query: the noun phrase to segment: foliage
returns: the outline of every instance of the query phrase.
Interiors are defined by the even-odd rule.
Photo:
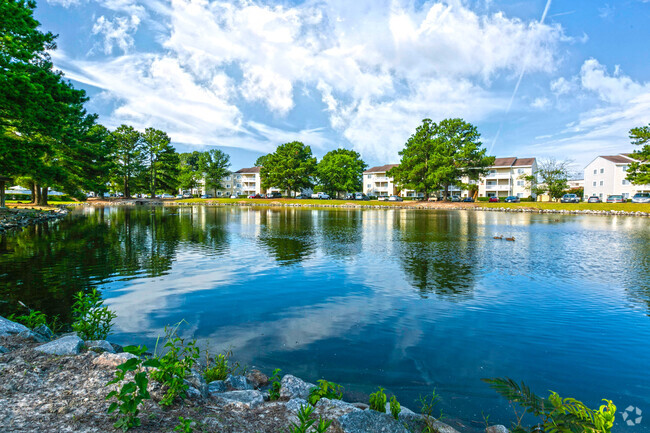
[[[629,136],[632,141],[632,144],[643,147],[634,151],[631,156],[635,161],[629,164],[627,172],[628,172],[627,179],[634,184],[641,185],[650,184],[650,123],[647,126],[632,128]]]
[[[386,396],[382,387],[379,387],[378,391],[374,393],[370,394],[369,402],[370,404],[370,409],[380,412],[385,413],[386,409]]]
[[[306,433],[316,422],[316,420],[310,418],[310,417],[314,410],[313,406],[306,405],[301,407],[298,413],[298,419],[299,423],[292,423],[292,427],[289,433]],[[318,422],[313,428],[315,432],[322,433],[326,431],[330,425],[331,425],[332,421],[326,421],[319,417]]]
[[[388,176],[392,176],[400,187],[424,193],[426,199],[437,190],[444,189],[444,197],[446,199],[450,185],[465,186],[462,182],[463,176],[470,180],[476,180],[482,175],[487,174],[487,168],[493,163],[494,157],[486,156],[486,149],[481,148],[482,144],[479,140],[480,136],[476,127],[459,118],[442,120],[438,125],[430,119],[424,119],[413,135],[408,140],[403,150],[399,152],[401,159],[399,166],[395,167],[388,172]]]
[[[298,191],[305,188],[309,188],[313,186],[312,178],[316,173],[316,158],[312,156],[311,148],[298,141],[283,144],[277,147],[275,152],[264,156],[257,160],[256,165],[262,164],[260,172],[262,181],[262,188],[278,188],[284,191]]]
[[[216,190],[220,188],[223,178],[229,175],[230,159],[229,155],[218,149],[212,149],[208,151],[201,153],[199,160],[199,166],[205,178],[205,183],[206,189],[210,189],[214,190],[214,197],[216,197]]]
[[[20,323],[31,329],[35,328],[42,325],[47,325],[47,316],[43,312],[35,310],[29,310],[28,314],[17,315],[13,314],[10,315],[6,318],[9,320]]]
[[[422,415],[426,425],[422,433],[436,433],[437,429],[435,425],[435,419],[433,416],[433,411],[439,400],[439,396],[434,388],[431,395],[425,396],[420,396],[419,400],[421,407],[420,411]],[[443,418],[443,414],[441,410],[439,418]]]
[[[111,413],[117,410],[118,414],[118,419],[114,426],[116,428],[121,428],[124,432],[131,428],[140,426],[141,422],[138,417],[140,410],[140,406],[144,400],[152,398],[147,390],[148,382],[147,370],[142,369],[141,367],[158,367],[158,362],[152,359],[142,362],[141,357],[146,351],[147,347],[126,346],[123,351],[133,354],[137,358],[132,358],[118,366],[115,374],[115,378],[107,383],[106,386],[119,383],[124,382],[119,392],[115,390],[110,392],[106,397],[106,401],[114,397],[117,401],[112,402],[108,409],[107,413]],[[132,381],[127,381],[126,377],[127,373],[134,373]]]
[[[94,288],[90,293],[79,292],[74,295],[75,302],[72,307],[74,321],[72,325],[73,330],[84,340],[104,340],[110,333],[113,319],[118,316],[103,305],[103,301],[99,292]]]
[[[167,134],[163,131],[152,128],[147,128],[142,136],[143,153],[145,154],[148,164],[148,170],[145,172],[147,176],[145,183],[148,187],[148,191],[154,196],[159,190],[166,191],[173,191],[178,187],[179,157],[174,147],[170,145],[171,140]]]
[[[179,177],[178,179],[180,188],[184,190],[190,190],[197,187],[200,176],[201,178],[200,165],[201,152],[196,151],[189,153],[182,153],[178,156],[180,160],[179,165]]]
[[[145,152],[142,135],[131,126],[123,124],[111,133],[110,139],[111,139],[114,151],[114,159],[116,163],[114,175],[114,181],[121,185],[125,198],[130,198],[131,196],[133,179],[140,175],[144,168]]]
[[[194,422],[192,419],[179,416],[179,424],[174,428],[174,432],[175,431],[183,433],[191,433],[193,432],[192,423]]]
[[[525,410],[520,415],[515,408],[517,420],[512,429],[513,433],[535,432],[562,433],[610,433],[614,422],[616,407],[611,400],[602,399],[606,403],[595,410],[589,408],[579,401],[572,398],[562,398],[553,391],[547,399],[535,395],[522,381],[521,385],[508,378],[482,379],[487,383],[498,393],[512,403],[520,406]],[[531,414],[539,419],[538,423],[528,428],[523,427],[521,423],[525,413]]]
[[[196,344],[196,340],[191,340],[186,344],[184,339],[179,336],[177,332],[178,328],[182,322],[172,327],[165,327],[165,343],[163,347],[168,351],[160,357],[156,352],[155,357],[158,361],[160,365],[157,371],[152,372],[152,378],[168,388],[160,404],[164,406],[170,406],[176,397],[184,398],[188,387],[184,382],[185,377],[189,374],[192,368],[196,363],[200,354],[200,350]],[[158,340],[155,348],[157,353]]]
[[[367,164],[361,159],[361,155],[357,151],[339,148],[326,153],[317,166],[317,174],[323,188],[318,191],[324,191],[334,197],[337,193],[359,191],[362,189],[362,181],[363,171],[367,168]]]
[[[310,389],[309,395],[307,400],[313,407],[321,398],[336,399],[340,400],[342,397],[342,387],[335,383],[326,381],[321,379],[322,380],[318,380],[318,386]]]
[[[536,187],[533,192],[540,194],[547,192],[554,200],[562,197],[568,188],[568,180],[570,176],[569,169],[569,165],[571,162],[567,160],[563,161],[558,161],[552,158],[541,161],[535,174],[535,175],[539,177],[541,184]]]
[[[391,414],[397,421],[400,411],[401,413],[401,406],[399,402],[397,400],[395,396],[392,396],[390,400],[390,408]]]
[[[280,398],[281,380],[279,375],[281,371],[278,367],[273,372],[273,374],[270,379],[271,383],[271,387],[269,391],[269,400],[272,401],[278,400]]]

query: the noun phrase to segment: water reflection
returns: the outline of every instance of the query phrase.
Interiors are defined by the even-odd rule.
[[[258,239],[261,245],[283,266],[287,266],[302,261],[315,250],[314,236],[314,223],[310,213],[295,209],[272,208],[256,212],[259,220],[260,233]]]

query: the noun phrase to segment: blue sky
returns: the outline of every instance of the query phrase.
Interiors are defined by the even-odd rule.
[[[150,126],[167,131],[179,151],[219,147],[230,154],[234,169],[252,165],[259,155],[273,151],[277,145],[296,139],[309,145],[318,157],[339,146],[359,151],[369,165],[399,162],[398,152],[423,118],[461,117],[478,126],[483,142],[493,155],[566,159],[574,160],[576,172],[597,155],[631,151],[628,129],[650,123],[650,57],[646,54],[650,35],[650,0],[590,1],[531,0],[511,1],[486,0],[468,1],[348,0],[276,1],[140,0],[39,0],[36,16],[45,30],[60,34],[53,61],[77,87],[85,89],[91,98],[88,109],[99,114],[101,122],[111,129],[124,122],[142,130]]]

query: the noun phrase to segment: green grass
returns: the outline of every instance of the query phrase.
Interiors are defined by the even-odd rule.
[[[277,202],[283,204],[319,205],[340,205],[352,203],[359,205],[376,205],[391,206],[400,205],[409,202],[393,202],[373,200],[369,201],[339,200],[298,199],[288,199],[284,198],[278,199],[232,199],[228,198],[206,199],[192,198],[194,199],[186,199],[174,200],[179,203],[207,203],[211,202],[228,204],[245,202],[246,203],[271,205],[272,202]]]
[[[477,204],[482,207],[497,208],[529,208],[547,210],[587,210],[608,211],[612,210],[616,211],[637,212],[650,212],[650,203],[588,203],[584,202],[578,203],[540,202],[505,203],[496,203],[478,202]]]

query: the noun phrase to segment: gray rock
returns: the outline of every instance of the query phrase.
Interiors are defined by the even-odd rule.
[[[413,411],[403,406],[401,406],[400,416],[402,414],[415,414]],[[387,414],[391,414],[390,406],[390,402],[387,402],[385,407],[385,411]]]
[[[116,354],[105,352],[93,360],[92,362],[96,365],[115,368],[125,362],[129,359],[138,357],[130,353],[122,353]]]
[[[361,410],[365,410],[369,409],[369,405],[365,403],[360,402],[356,402],[351,404],[353,404],[353,405]]]
[[[415,413],[407,409],[407,411],[401,411],[398,417],[401,423],[406,426],[409,431],[424,431],[427,426],[427,423],[423,415]],[[433,417],[429,417],[429,423],[432,430],[441,433],[459,433],[456,429],[440,421]]]
[[[186,391],[186,397],[190,399],[201,399],[203,396],[201,392],[196,388],[190,385],[189,385]],[[187,381],[184,382],[188,383]]]
[[[494,425],[486,428],[486,433],[510,433],[510,430],[508,429],[503,425]]]
[[[213,381],[208,384],[208,394],[210,395],[218,393],[222,393],[227,391],[227,387],[224,382],[223,380],[216,380],[218,381]]]
[[[4,318],[5,317],[0,316],[0,336],[7,336],[21,333],[21,332],[30,330],[26,326],[9,320]]]
[[[222,393],[212,394],[209,396],[218,403],[233,409],[248,409],[257,407],[263,404],[264,400],[263,395],[260,391],[254,390],[238,390],[234,391],[230,391]]]
[[[263,373],[259,370],[253,369],[246,374],[246,378],[251,385],[255,388],[263,387],[269,384],[269,380],[268,376]]]
[[[296,413],[299,411],[302,406],[307,406],[310,404],[304,399],[299,398],[295,398],[286,402],[285,406],[288,411]]]
[[[54,338],[54,334],[48,326],[43,324],[33,329],[33,331],[41,335],[47,339],[48,341]]]
[[[185,379],[191,384],[191,386],[197,389],[203,397],[208,397],[208,385],[203,375],[199,371],[192,369],[190,373]]]
[[[287,374],[282,378],[281,382],[280,397],[284,399],[290,399],[299,398],[306,399],[309,395],[309,391],[317,385],[305,382],[302,380],[292,375]]]
[[[78,354],[83,346],[83,340],[75,336],[70,336],[66,337],[63,337],[48,343],[36,347],[35,350],[48,354],[59,355],[74,355]]]
[[[4,346],[0,346],[0,354],[5,353],[9,353],[9,349],[5,348]]]
[[[365,433],[369,432],[394,433],[407,433],[409,432],[401,422],[396,420],[389,415],[372,410],[354,411],[342,416],[338,420],[344,433]]]
[[[322,398],[316,403],[315,409],[316,413],[325,419],[332,420],[336,419],[351,412],[360,411],[360,409],[350,403],[345,402],[341,400]]]
[[[84,343],[88,350],[98,353],[108,352],[109,353],[116,353],[113,347],[108,341],[104,340],[89,340]]]
[[[113,348],[116,354],[117,353],[123,353],[123,347],[121,345],[114,343],[110,342],[112,343],[110,343]]]
[[[19,338],[25,339],[31,341],[39,343],[44,343],[50,340],[40,334],[28,329],[28,330],[20,332],[17,336]]]
[[[245,376],[238,376],[228,375],[224,382],[229,390],[252,390],[253,386],[250,384]]]

